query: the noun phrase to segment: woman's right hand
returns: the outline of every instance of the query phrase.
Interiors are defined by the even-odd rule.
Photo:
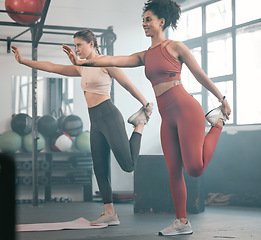
[[[80,62],[77,57],[73,50],[68,46],[63,44],[63,51],[66,53],[73,65],[80,65]]]
[[[20,52],[18,48],[12,45],[11,46],[12,51],[15,55],[15,59],[16,59],[18,63],[22,64],[23,63],[23,59]]]

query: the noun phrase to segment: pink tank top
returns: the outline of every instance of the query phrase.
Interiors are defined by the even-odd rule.
[[[163,48],[162,45],[166,40],[165,41],[154,47],[147,50],[145,54],[145,74],[146,76],[150,81],[153,87],[154,86],[160,83],[176,80],[180,80],[181,69],[182,67],[182,63],[173,57],[168,51],[166,47],[171,41],[171,39]]]
[[[87,92],[99,94],[104,95],[110,95],[112,80],[108,73],[105,73],[101,68],[97,67],[82,67],[80,68],[81,80],[81,87],[83,91],[87,91]]]

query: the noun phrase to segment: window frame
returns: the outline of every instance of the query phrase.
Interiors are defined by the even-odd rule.
[[[233,123],[229,123],[229,125],[233,126],[256,125],[260,125],[261,123],[238,124],[237,113],[237,78],[236,73],[237,75],[236,42],[236,33],[238,29],[257,24],[261,22],[261,18],[253,20],[239,24],[236,24],[236,0],[231,0],[232,18],[232,22],[230,27],[207,33],[206,30],[206,9],[208,5],[219,2],[223,0],[211,0],[186,8],[182,9],[182,13],[192,10],[196,8],[201,8],[202,16],[202,34],[200,37],[184,40],[183,43],[190,49],[201,47],[201,67],[206,74],[208,74],[208,40],[212,38],[218,38],[223,35],[224,36],[230,34],[232,39],[232,74],[224,75],[219,76],[211,78],[214,83],[221,82],[233,81],[233,99],[231,99],[233,106]],[[208,91],[204,88],[202,88],[202,106],[205,112],[209,111],[208,110]],[[201,94],[198,92],[193,92],[189,94]]]

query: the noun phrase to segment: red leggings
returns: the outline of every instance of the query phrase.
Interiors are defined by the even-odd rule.
[[[188,174],[194,177],[200,176],[203,173],[211,159],[213,154],[222,129],[219,125],[213,126],[205,137],[205,116],[202,108],[198,101],[191,96],[183,87],[181,84],[173,87],[158,97],[157,98],[157,103],[162,120],[161,129],[161,143],[169,174],[171,191],[176,215],[177,218],[186,218],[186,202],[187,196],[186,187],[183,174],[183,166]]]

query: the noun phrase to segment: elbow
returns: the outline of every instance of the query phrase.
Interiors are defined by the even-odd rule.
[[[55,64],[51,62],[47,62],[47,66],[49,66],[47,71],[50,72],[55,72],[56,71]]]
[[[51,62],[47,62],[47,69],[45,71],[52,73],[61,74],[61,69],[58,68],[57,65]]]

